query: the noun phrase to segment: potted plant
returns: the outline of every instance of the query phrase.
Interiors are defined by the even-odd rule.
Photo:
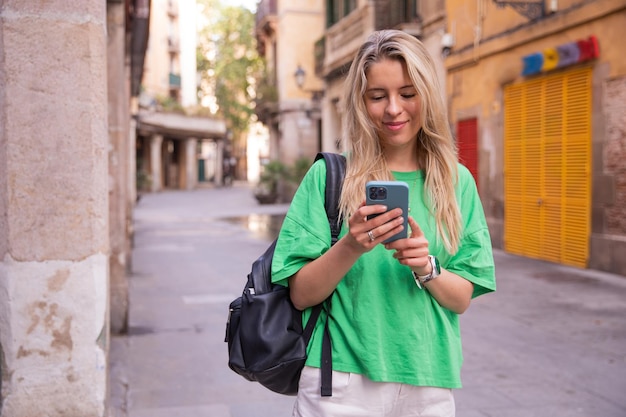
[[[287,169],[285,165],[279,161],[271,161],[264,165],[260,177],[259,183],[254,190],[254,196],[260,204],[274,204],[278,199],[279,195],[278,188],[281,181],[287,173]]]
[[[305,157],[300,157],[295,161],[293,165],[288,168],[286,173],[285,180],[281,189],[281,199],[284,201],[291,201],[298,187],[311,165],[311,158]]]

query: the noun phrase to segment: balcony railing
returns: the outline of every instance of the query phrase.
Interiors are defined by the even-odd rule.
[[[376,30],[394,28],[402,30],[414,36],[420,36],[422,31],[422,13],[434,13],[431,8],[443,8],[443,0],[429,0],[429,2],[418,2],[414,0],[373,0],[373,7],[360,7],[343,17],[325,31],[325,36],[317,41],[314,49],[315,71],[317,76],[326,76],[342,69],[347,63],[345,57],[354,54],[369,31],[372,18]]]
[[[175,37],[171,36],[169,37],[168,38],[168,51],[173,54],[176,53],[180,52],[179,41]]]
[[[262,0],[257,4],[256,17],[256,23],[257,29],[264,24],[264,22],[268,17],[277,15],[277,0]]]
[[[421,30],[421,11],[417,7],[426,7],[419,2],[406,0],[389,0],[391,1],[377,3],[375,20],[376,20],[376,29],[396,28],[400,29],[411,28],[411,31]]]
[[[176,1],[172,0],[168,0],[167,7],[167,12],[170,17],[177,17],[178,15],[178,5]]]
[[[275,24],[277,12],[277,0],[262,0],[258,3],[255,18],[255,26],[257,42],[257,48],[258,52],[261,56],[265,56],[266,39],[271,39],[276,29]]]
[[[278,110],[278,92],[274,83],[270,83],[266,80],[261,80],[257,87],[257,96],[255,100],[255,113],[260,121],[263,123],[268,124],[273,116]]]
[[[352,56],[356,51],[366,35],[369,23],[373,10],[368,7],[362,7],[354,11],[347,16],[343,18],[327,30],[325,34],[325,39],[324,56],[319,58],[325,65],[331,67],[324,70],[335,69],[345,64],[345,57]]]

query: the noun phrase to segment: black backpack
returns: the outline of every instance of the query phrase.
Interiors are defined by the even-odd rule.
[[[300,375],[305,363],[307,346],[324,303],[315,306],[305,328],[302,327],[302,312],[296,309],[291,302],[289,288],[271,283],[271,264],[276,243],[276,239],[264,253],[254,262],[242,295],[232,302],[226,326],[226,335],[225,340],[228,344],[229,360],[228,364],[231,369],[248,380],[258,382],[274,392],[289,395],[297,394]],[[318,153],[315,159],[325,158],[327,169],[325,199],[325,205],[332,237],[331,244],[336,243],[341,227],[338,204],[345,171],[345,158],[339,154],[327,153]],[[330,354],[330,341],[327,324],[323,340],[322,369],[322,396],[330,396],[332,387],[332,366]]]

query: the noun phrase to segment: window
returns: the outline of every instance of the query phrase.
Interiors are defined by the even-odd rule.
[[[389,18],[388,27],[395,27],[397,24],[419,22],[417,7],[417,0],[392,0],[388,7],[388,20]]]
[[[329,27],[336,23],[351,12],[356,9],[357,5],[357,0],[327,0],[327,27]]]

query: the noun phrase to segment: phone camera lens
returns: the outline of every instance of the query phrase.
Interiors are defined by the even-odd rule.
[[[387,189],[384,187],[370,187],[368,191],[370,200],[374,201],[377,200],[386,200],[387,196]]]

